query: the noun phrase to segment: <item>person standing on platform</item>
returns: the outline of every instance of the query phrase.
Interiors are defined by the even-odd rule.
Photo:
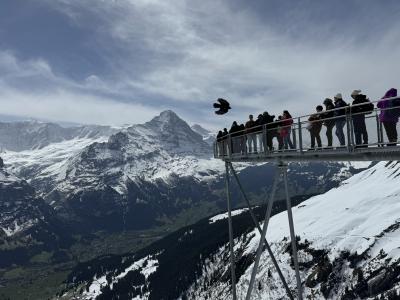
[[[249,115],[249,120],[246,122],[245,127],[246,130],[245,131],[247,139],[248,154],[249,153],[256,152],[257,150],[257,141],[256,137],[255,130],[256,123],[253,118],[253,115]]]
[[[386,99],[389,98],[397,97],[397,89],[391,88],[393,89],[388,90],[382,98],[377,104],[377,107],[381,109],[379,117],[380,121],[384,127],[389,141],[388,146],[396,146],[398,137],[397,129],[396,127],[399,119],[400,111],[400,106],[396,109],[398,100],[400,99],[396,99],[397,101]]]
[[[334,101],[335,107],[334,116],[336,117],[335,121],[336,131],[335,133],[339,140],[340,146],[345,146],[345,136],[343,131],[344,127],[346,124],[346,115],[347,111],[346,107],[349,105],[342,99],[342,95],[343,94],[339,93],[334,96]]]
[[[259,114],[256,121],[255,120],[256,126],[255,124],[256,128],[258,144],[258,152],[266,151],[265,150],[265,140],[263,137],[263,125],[265,124],[264,119],[262,114]]]
[[[283,118],[282,122],[281,135],[283,140],[284,148],[287,149],[294,149],[294,146],[291,140],[291,136],[293,120],[291,114],[286,110],[284,110],[283,113]]]
[[[335,125],[335,119],[333,119],[334,115],[334,111],[332,111],[335,107],[331,98],[326,98],[323,103],[325,106],[325,113],[321,114],[321,118],[324,119],[323,124],[326,128],[326,134],[328,143],[327,147],[331,148],[333,143],[333,128]]]
[[[355,100],[352,103],[351,112],[354,132],[355,138],[355,147],[367,147],[368,143],[368,134],[365,121],[365,114],[372,113],[374,107],[372,103],[367,99],[366,95],[361,94],[361,90],[355,90],[351,93],[351,97]]]
[[[319,104],[316,108],[317,113],[314,114],[309,117],[308,121],[310,122],[308,128],[310,132],[311,140],[311,149],[315,149],[315,141],[317,142],[318,148],[322,148],[322,144],[320,134],[320,132],[322,128],[321,113],[322,115],[323,107]]]
[[[228,146],[232,148],[231,149],[232,153],[235,153],[240,152],[240,144],[238,135],[239,135],[240,128],[236,121],[234,121],[229,131],[229,132],[231,139],[231,144]]]

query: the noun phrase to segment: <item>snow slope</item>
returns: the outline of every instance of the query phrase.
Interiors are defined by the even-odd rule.
[[[373,297],[377,295],[387,295],[388,290],[400,291],[399,265],[400,253],[400,163],[396,162],[389,163],[381,162],[375,166],[346,180],[341,186],[321,195],[311,198],[293,209],[296,234],[300,237],[299,248],[299,259],[301,263],[301,276],[306,296],[312,299],[342,299],[346,296],[352,299]],[[270,222],[267,237],[289,283],[293,291],[295,290],[295,280],[289,248],[290,241],[287,214],[283,212],[273,217]],[[251,299],[278,299],[285,298],[285,291],[278,279],[267,253],[263,253],[260,267]],[[221,299],[229,296],[229,286],[220,282],[212,284],[205,289],[199,287],[215,274],[206,271],[188,294],[195,299]],[[255,230],[249,234],[236,240],[236,256],[251,256],[255,254],[259,239],[259,232]],[[246,294],[253,263],[238,280],[238,298],[243,299]],[[227,263],[219,261],[219,266],[210,266],[210,270],[221,268],[227,269]],[[218,251],[225,252],[229,250],[226,245]]]
[[[45,191],[52,187],[54,183],[64,179],[66,170],[69,160],[76,156],[88,146],[96,142],[103,142],[107,140],[107,137],[101,137],[96,139],[86,138],[79,138],[67,140],[61,142],[53,143],[39,149],[30,150],[26,150],[18,152],[12,151],[5,151],[1,154],[5,162],[8,169],[13,173],[26,178],[28,182],[32,183],[38,190]]]

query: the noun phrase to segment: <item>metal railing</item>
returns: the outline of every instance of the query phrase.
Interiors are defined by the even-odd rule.
[[[231,133],[217,140],[214,144],[214,157],[226,160],[255,157],[264,158],[288,155],[299,156],[308,153],[340,152],[355,153],[367,149],[378,149],[390,146],[391,151],[400,149],[397,139],[394,141],[387,138],[378,114],[391,110],[393,115],[400,116],[400,106],[381,109],[375,105],[380,101],[388,101],[392,103],[400,97],[394,97],[370,102],[374,104],[374,110],[367,112],[353,113],[355,108],[364,106],[369,103],[362,103],[333,109],[328,111],[316,112],[312,114],[292,118],[293,123],[289,125],[284,125],[285,120],[280,120]],[[336,113],[336,117],[324,118],[314,121],[309,121],[310,117],[316,114]],[[360,126],[364,127],[362,119],[365,119],[365,132],[360,133]],[[330,142],[329,133],[333,136]],[[342,141],[337,137],[342,136]],[[342,115],[337,114],[342,111]]]

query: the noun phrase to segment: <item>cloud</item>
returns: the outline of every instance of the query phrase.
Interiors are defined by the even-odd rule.
[[[28,94],[13,90],[6,90],[2,89],[0,92],[0,114],[11,115],[48,120],[52,121],[71,122],[86,124],[100,124],[109,125],[142,123],[148,121],[160,112],[159,111],[139,104],[117,102],[88,95],[76,94],[64,90],[60,90],[49,94]]]
[[[43,59],[20,61],[10,52],[0,52],[0,71],[3,75],[0,81],[0,114],[11,115],[56,121],[97,124],[107,124],[140,123],[150,120],[159,110],[139,104],[116,101],[110,98],[99,96],[99,91],[104,91],[101,80],[95,76],[89,76],[82,85],[64,78],[56,76],[52,71],[50,66]],[[34,82],[40,82],[40,88],[33,87]],[[45,89],[43,85],[45,80],[47,84]]]
[[[399,21],[390,15],[399,11],[390,6],[384,9],[368,1],[349,1],[345,4],[331,4],[327,7],[310,1],[293,2],[289,5],[273,1],[238,2],[233,1],[133,0],[107,1],[73,0],[42,0],[49,6],[65,14],[78,30],[83,28],[92,32],[92,37],[87,43],[93,52],[102,57],[102,63],[107,64],[107,73],[99,73],[88,69],[82,81],[70,78],[49,64],[44,57],[21,62],[11,55],[0,60],[0,71],[5,70],[0,80],[10,91],[23,89],[27,100],[32,83],[44,89],[40,92],[56,97],[61,97],[63,101],[77,104],[75,99],[89,103],[82,106],[91,121],[90,106],[96,102],[99,107],[129,107],[138,112],[136,119],[165,107],[175,110],[192,121],[214,128],[226,125],[235,119],[243,121],[249,113],[255,114],[267,110],[277,115],[284,109],[289,109],[294,116],[309,112],[326,97],[341,91],[346,96],[355,88],[361,88],[373,99],[380,97],[386,89],[397,85],[397,71],[392,65],[400,59]],[[230,98],[234,109],[227,117],[216,118],[210,106],[213,100],[219,97]],[[64,114],[64,118],[85,118],[82,111],[77,113]],[[110,114],[108,121],[105,114],[103,123],[116,121]]]

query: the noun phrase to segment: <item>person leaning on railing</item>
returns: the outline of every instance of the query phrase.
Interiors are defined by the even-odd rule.
[[[255,129],[256,123],[253,118],[253,115],[249,115],[249,119],[245,124],[245,131],[247,138],[248,152],[250,153],[254,151],[255,153],[257,150],[257,146],[256,133],[255,135],[256,127]]]
[[[374,106],[366,96],[366,95],[361,94],[361,90],[355,90],[351,93],[351,97],[355,100],[352,103],[351,110],[355,139],[356,147],[367,147],[368,143],[368,134],[365,121],[365,114],[369,114],[373,112]]]
[[[379,117],[380,121],[384,127],[389,141],[388,146],[395,146],[397,143],[398,136],[396,127],[399,119],[400,113],[400,99],[386,99],[389,98],[397,97],[397,89],[391,88],[393,89],[388,90],[382,98],[377,104],[377,107],[381,109]]]
[[[291,140],[291,135],[293,120],[291,114],[286,110],[283,111],[282,120],[282,124],[281,135],[283,140],[284,148],[287,149],[294,149],[294,146]]]
[[[334,111],[331,110],[335,109],[335,107],[331,98],[326,98],[323,103],[325,106],[325,111],[322,115],[321,113],[321,118],[324,119],[323,125],[326,127],[326,134],[328,143],[327,147],[332,147],[333,141],[333,128],[335,125],[335,120],[333,119],[334,115]]]
[[[343,99],[341,93],[339,93],[334,96],[334,100],[335,108],[334,115],[336,118],[335,120],[336,132],[335,132],[341,146],[345,146],[345,136],[343,130],[344,127],[346,123],[346,121],[345,117],[348,105]],[[343,109],[338,109],[341,108]]]
[[[240,136],[239,130],[240,132],[240,128],[236,121],[234,121],[229,131],[229,132],[231,139],[231,145],[228,146],[231,147],[231,152],[234,153],[240,152],[240,145],[241,147],[238,137],[239,134]]]
[[[316,108],[316,113],[311,115],[308,120],[309,122],[307,129],[309,130],[311,138],[311,149],[315,149],[315,141],[317,141],[318,148],[322,148],[322,144],[320,136],[320,132],[322,127],[321,114],[322,116],[323,107],[319,104]]]
[[[264,112],[263,115],[264,123],[266,126],[266,131],[267,129],[266,136],[266,142],[268,150],[273,150],[273,137],[277,137],[278,139],[278,141],[280,141],[280,137],[277,129],[278,125],[278,123],[274,122],[275,115],[269,115],[269,113],[268,112]]]
[[[259,152],[260,152],[264,151],[265,143],[263,137],[263,130],[262,126],[265,124],[264,119],[262,114],[259,114],[255,122],[256,124],[257,133],[258,147]]]

